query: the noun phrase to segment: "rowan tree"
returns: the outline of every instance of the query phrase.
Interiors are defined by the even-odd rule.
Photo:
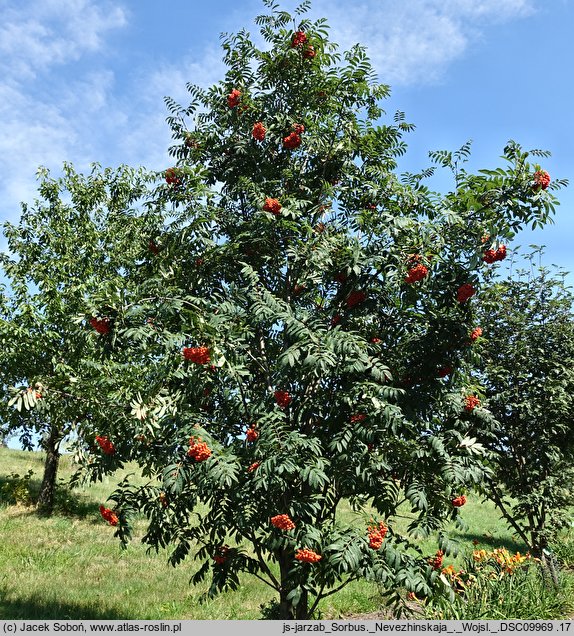
[[[520,270],[509,278],[490,276],[479,312],[479,321],[484,333],[477,344],[483,357],[479,370],[490,409],[497,422],[496,428],[482,440],[489,451],[493,472],[485,484],[484,494],[493,501],[515,533],[526,543],[533,555],[544,560],[559,530],[570,523],[568,511],[573,496],[574,422],[571,411],[571,396],[574,390],[574,322],[572,293],[565,285],[563,272],[535,266],[531,255],[529,269]]]
[[[148,230],[154,225],[150,215],[142,215],[136,205],[145,191],[148,178],[147,173],[126,167],[102,170],[96,165],[89,175],[79,175],[71,165],[65,165],[62,177],[55,179],[45,170],[40,171],[39,199],[32,205],[23,205],[21,218],[17,224],[7,223],[3,226],[10,253],[2,255],[1,265],[6,284],[2,291],[0,310],[0,377],[3,396],[1,403],[2,433],[18,434],[25,448],[33,449],[38,439],[47,456],[38,501],[38,510],[49,515],[52,511],[61,443],[67,436],[88,434],[105,409],[90,396],[89,379],[93,369],[89,364],[105,350],[109,353],[114,347],[114,317],[98,299],[102,289],[118,288],[124,294],[128,292],[130,279],[135,281],[139,272],[137,263],[148,250]],[[88,442],[96,445],[92,435]]]
[[[403,136],[413,128],[399,111],[390,122],[380,106],[390,88],[378,83],[362,46],[341,54],[328,39],[325,21],[306,20],[307,2],[291,16],[270,0],[264,1],[270,12],[256,18],[266,47],[259,49],[246,31],[223,36],[225,79],[208,90],[189,84],[191,103],[184,108],[167,98],[175,162],[153,195],[153,205],[173,208],[160,239],[163,251],[149,255],[150,274],[128,301],[107,301],[117,316],[124,355],[141,363],[131,367],[103,359],[95,393],[108,396],[110,384],[122,384],[125,393],[108,404],[109,426],[101,431],[114,444],[119,457],[138,461],[150,481],[141,487],[124,482],[112,496],[114,510],[105,510],[123,541],[129,538],[132,513],[142,511],[150,521],[144,541],[154,547],[173,545],[171,560],[176,565],[193,552],[201,563],[193,581],[211,577],[210,594],[239,585],[242,571],[261,578],[277,593],[277,617],[305,619],[315,614],[320,601],[359,577],[377,581],[397,601],[400,588],[430,595],[440,573],[393,524],[400,506],[406,502],[413,512],[411,534],[439,534],[447,520],[458,519],[466,488],[480,482],[485,473],[473,432],[490,427],[493,421],[474,393],[469,371],[476,354],[469,345],[486,249],[499,250],[524,224],[547,222],[555,198],[537,183],[538,170],[518,144],[508,142],[505,168],[470,174],[462,166],[470,151],[433,153],[434,162],[454,170],[455,188],[444,196],[432,192],[423,181],[433,170],[397,176],[397,158],[407,150]],[[363,513],[364,523],[346,524],[338,512],[344,500]],[[96,477],[107,467],[85,447],[85,459]],[[448,537],[440,533],[440,547],[449,550]]]

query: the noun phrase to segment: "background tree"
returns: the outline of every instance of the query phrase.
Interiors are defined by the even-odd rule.
[[[131,366],[112,358],[103,359],[93,393],[109,398],[107,428],[102,429],[121,458],[137,460],[151,480],[140,488],[124,482],[114,494],[115,508],[102,511],[124,541],[129,537],[131,513],[142,510],[151,522],[144,540],[153,546],[175,545],[170,561],[177,564],[193,550],[202,563],[193,581],[212,575],[211,593],[238,585],[241,571],[260,577],[277,593],[277,617],[307,619],[321,600],[357,578],[376,580],[397,600],[400,588],[430,595],[439,573],[392,522],[404,502],[413,510],[412,533],[435,533],[459,513],[466,488],[484,477],[479,451],[469,434],[490,427],[491,419],[473,392],[468,370],[477,354],[467,345],[475,324],[474,311],[485,249],[499,250],[526,223],[547,221],[555,199],[539,185],[525,153],[512,141],[505,150],[506,168],[474,175],[461,168],[470,151],[434,153],[435,161],[454,170],[456,189],[444,197],[431,192],[422,182],[433,170],[396,177],[397,159],[405,150],[403,135],[412,128],[401,113],[383,124],[381,102],[389,88],[378,83],[361,46],[341,55],[328,40],[325,21],[305,21],[306,2],[291,16],[268,0],[269,14],[256,18],[268,48],[259,50],[245,31],[223,37],[226,79],[206,91],[190,84],[191,104],[184,108],[167,99],[178,161],[153,196],[153,206],[173,205],[172,217],[158,239],[163,250],[150,260],[149,277],[125,300],[112,291],[107,302],[116,317],[123,355],[141,362]],[[345,500],[363,514],[364,524],[344,524],[337,511]],[[106,459],[84,447],[85,459],[95,477],[107,469]],[[449,550],[448,538],[441,534],[440,547]]]
[[[559,530],[570,522],[568,511],[572,502],[574,478],[574,420],[571,407],[571,397],[574,390],[574,317],[572,313],[573,294],[565,285],[563,273],[534,265],[534,256],[530,255],[530,270],[523,270],[506,280],[491,276],[479,310],[479,320],[484,336],[478,343],[483,357],[481,369],[488,406],[497,422],[493,435],[482,440],[491,452],[490,459],[493,472],[486,485],[485,495],[493,501],[518,536],[527,544],[534,555],[544,559],[546,551]]]
[[[10,255],[2,255],[2,272],[7,282],[2,295],[0,322],[0,376],[3,395],[0,418],[3,434],[20,432],[20,440],[26,448],[33,448],[38,439],[47,456],[37,506],[44,514],[52,511],[61,442],[71,434],[82,435],[84,430],[91,431],[102,412],[101,404],[90,401],[89,390],[90,364],[102,351],[101,345],[110,352],[115,347],[114,317],[97,299],[103,283],[126,291],[139,272],[138,262],[147,254],[151,216],[139,215],[135,207],[146,190],[149,174],[126,167],[101,170],[96,165],[88,176],[77,174],[71,165],[65,165],[63,177],[53,180],[46,171],[41,170],[40,197],[32,206],[24,205],[19,224],[4,224]],[[93,436],[86,442],[95,444]]]

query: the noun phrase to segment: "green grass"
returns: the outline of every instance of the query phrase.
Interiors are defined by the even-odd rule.
[[[274,598],[274,591],[252,576],[244,576],[239,591],[224,593],[209,602],[200,602],[208,584],[193,586],[188,583],[199,564],[190,559],[175,569],[167,564],[168,552],[148,553],[140,541],[145,529],[145,521],[136,522],[134,540],[126,550],[121,549],[111,527],[102,520],[98,509],[125,474],[135,472],[134,467],[128,467],[101,482],[69,492],[61,482],[54,516],[48,519],[37,516],[32,506],[18,505],[0,506],[0,619],[260,619],[260,606]],[[483,503],[475,496],[470,496],[463,512],[470,529],[464,533],[452,527],[451,536],[458,539],[466,553],[474,548],[473,539],[483,548],[507,547],[511,551],[524,551],[524,546],[513,538],[490,503]],[[376,584],[355,581],[336,594],[324,600],[320,607],[322,618],[331,618],[376,612],[381,608],[381,597]],[[0,490],[10,474],[25,475],[28,470],[34,471],[29,484],[37,492],[43,468],[42,454],[0,448]],[[67,481],[73,472],[70,457],[64,456],[61,461],[60,477]],[[419,540],[419,544],[425,553],[432,555],[438,548],[435,540]],[[406,514],[392,525],[401,532],[407,528],[409,518]],[[347,505],[341,514],[348,519],[355,515]],[[445,563],[459,564],[459,559],[445,558]],[[364,525],[364,518],[357,514],[357,522]]]

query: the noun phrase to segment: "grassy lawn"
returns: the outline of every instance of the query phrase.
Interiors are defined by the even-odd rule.
[[[40,518],[29,505],[0,506],[0,619],[256,619],[260,617],[260,606],[274,598],[274,591],[252,576],[245,576],[240,591],[222,594],[214,600],[199,602],[208,585],[190,586],[189,580],[199,565],[191,559],[175,569],[167,564],[167,552],[149,553],[139,540],[145,529],[144,521],[136,524],[136,538],[125,551],[121,549],[111,527],[102,520],[98,508],[107,498],[121,478],[135,469],[128,468],[96,484],[75,490],[70,497],[62,487],[59,498],[60,506],[52,518]],[[472,541],[478,541],[481,548],[507,547],[512,552],[525,550],[524,545],[514,539],[492,506],[471,495],[463,510],[470,529],[465,533],[453,528],[450,535],[460,541],[467,553],[475,547]],[[356,581],[324,601],[320,609],[325,619],[379,611],[382,604],[377,585]],[[43,456],[39,453],[0,449],[0,489],[10,473],[22,475],[32,469],[31,489],[37,488],[42,474]],[[59,476],[67,480],[73,472],[69,457],[63,456]],[[421,548],[430,556],[437,550],[436,541],[420,541]],[[396,520],[395,527],[402,532],[408,524],[408,514]],[[349,508],[342,511],[345,516],[354,515]],[[446,559],[445,565],[451,562],[458,564],[460,560]],[[358,516],[357,522],[364,526],[364,520]]]

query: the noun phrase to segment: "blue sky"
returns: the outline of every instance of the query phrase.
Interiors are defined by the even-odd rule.
[[[195,2],[188,0],[170,0],[169,4],[152,0],[0,0],[0,219],[17,220],[20,202],[34,199],[36,167],[42,163],[57,173],[65,160],[84,170],[94,160],[104,165],[133,164],[160,170],[171,164],[166,152],[170,142],[163,99],[164,94],[185,102],[185,82],[208,85],[222,78],[219,33],[246,27],[256,34],[253,18],[264,9],[260,0]],[[569,178],[574,186],[573,125],[574,101],[571,74],[574,61],[574,0],[315,0],[311,16],[328,18],[333,39],[346,48],[357,41],[366,44],[380,78],[394,89],[386,108],[390,116],[399,108],[418,129],[407,137],[410,149],[403,166],[413,171],[427,166],[429,149],[456,149],[469,139],[474,139],[471,168],[495,167],[507,139],[515,139],[527,148],[544,148],[554,153],[543,165],[553,177]],[[518,244],[546,244],[548,260],[574,272],[574,255],[569,242],[574,229],[574,197],[571,187],[561,192],[555,226],[519,237]],[[290,11],[295,3],[288,0],[282,6]]]

